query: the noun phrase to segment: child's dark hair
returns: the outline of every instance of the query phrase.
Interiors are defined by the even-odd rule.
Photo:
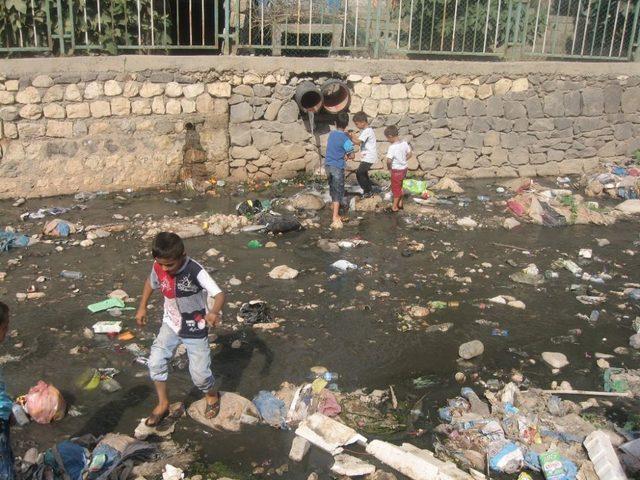
[[[0,303],[0,327],[4,326],[9,320],[9,308],[5,303],[1,302]]]
[[[368,119],[367,114],[362,111],[358,111],[360,112],[355,113],[353,117],[354,124],[356,122],[360,123],[361,122],[368,123]]]
[[[176,234],[172,232],[159,232],[154,239],[152,247],[152,254],[154,258],[171,259],[178,259],[185,255],[185,248],[182,239]]]
[[[349,116],[346,112],[342,112],[337,114],[335,122],[337,128],[344,129],[348,126],[349,122]]]
[[[398,128],[396,126],[392,125],[385,128],[384,133],[385,137],[397,137],[399,134]]]

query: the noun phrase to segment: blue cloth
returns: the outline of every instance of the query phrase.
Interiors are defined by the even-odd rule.
[[[346,164],[345,161],[345,155],[354,151],[354,145],[350,138],[344,131],[338,130],[334,130],[329,134],[325,160],[325,165],[344,169]]]
[[[0,421],[0,480],[13,480],[16,478],[14,466],[14,457],[11,446],[10,437],[10,432],[9,421]]]
[[[9,420],[12,412],[13,402],[9,396],[6,391],[6,383],[4,379],[4,374],[2,369],[0,367],[0,420],[7,421]]]
[[[29,237],[19,234],[12,232],[4,231],[0,231],[0,252],[8,251],[12,248],[19,247],[24,247],[28,246],[29,242]]]
[[[253,402],[264,421],[270,425],[285,428],[286,424],[285,416],[286,414],[286,407],[284,402],[273,395],[271,392],[262,390],[253,398]]]

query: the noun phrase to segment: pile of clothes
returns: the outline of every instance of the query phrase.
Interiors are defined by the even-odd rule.
[[[628,167],[613,165],[607,165],[607,172],[592,175],[584,179],[585,187],[585,194],[589,197],[593,197],[608,196],[612,198],[631,199],[636,199],[640,198],[640,168],[635,166]]]

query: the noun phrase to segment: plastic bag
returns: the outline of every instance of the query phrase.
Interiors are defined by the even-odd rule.
[[[66,403],[60,391],[55,387],[43,381],[39,381],[36,386],[32,387],[26,397],[25,409],[33,420],[41,424],[47,424],[53,421],[58,421],[64,418],[66,410]]]
[[[269,308],[265,302],[258,300],[254,300],[242,305],[237,316],[238,321],[250,325],[258,323],[269,323],[273,321]]]

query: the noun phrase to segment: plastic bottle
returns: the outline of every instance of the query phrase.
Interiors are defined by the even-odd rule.
[[[83,278],[83,273],[78,271],[72,271],[64,270],[60,272],[60,276],[64,278],[76,280]]]
[[[263,247],[261,246],[263,246],[261,242],[257,240],[252,240],[248,242],[247,247],[250,249],[258,249]]]
[[[598,320],[600,313],[598,310],[593,310],[590,315],[589,319],[591,322],[595,322]]]
[[[13,415],[18,425],[21,426],[27,425],[30,421],[24,409],[21,405],[17,403],[13,405],[12,410]]]
[[[332,372],[325,372],[323,376],[324,380],[328,381],[326,382],[331,382],[336,380],[339,378],[339,374]]]

